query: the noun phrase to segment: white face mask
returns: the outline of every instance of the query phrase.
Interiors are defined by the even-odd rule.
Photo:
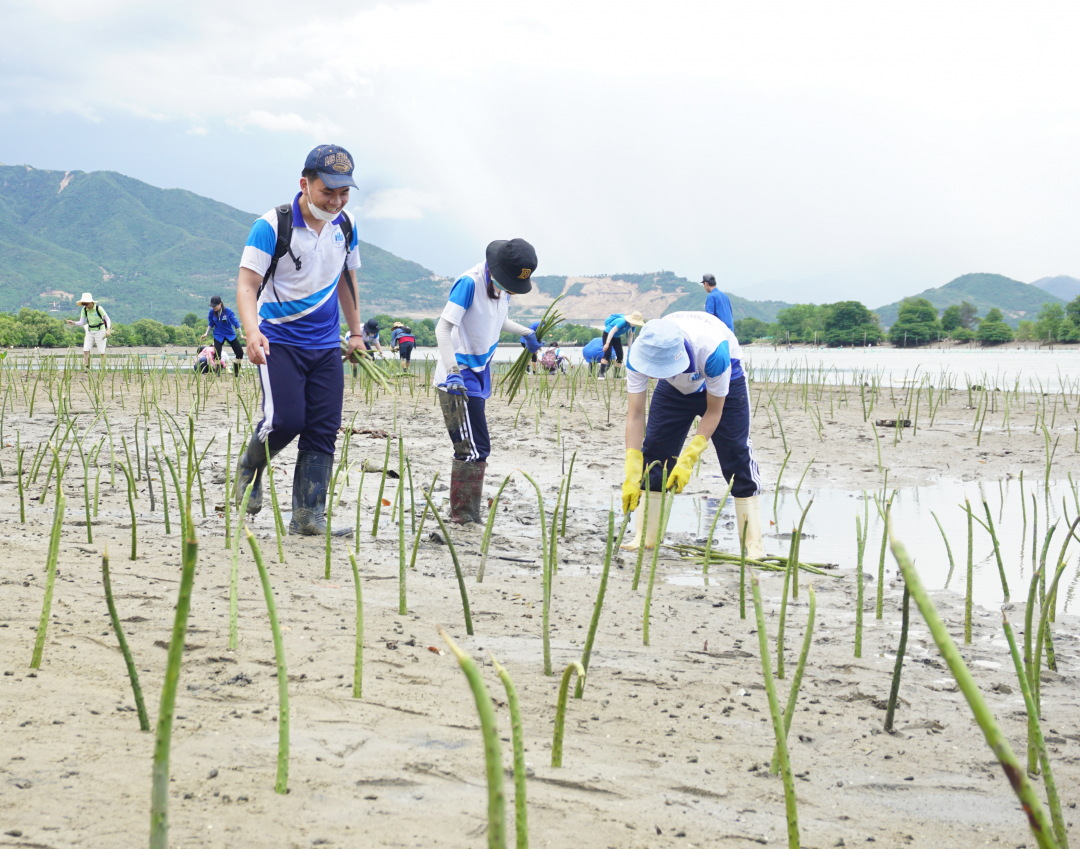
[[[309,193],[307,196],[308,208],[311,214],[318,220],[326,222],[331,222],[341,214],[341,210],[334,212],[328,212],[318,207],[312,200]]]

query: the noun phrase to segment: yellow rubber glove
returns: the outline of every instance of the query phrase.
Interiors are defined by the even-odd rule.
[[[708,442],[702,435],[696,435],[680,456],[666,483],[666,489],[673,489],[675,493],[680,493],[689,481],[692,469],[707,446]]]
[[[643,471],[643,453],[639,450],[627,449],[625,460],[625,479],[622,489],[622,503],[624,514],[634,511],[637,507],[640,496]]]

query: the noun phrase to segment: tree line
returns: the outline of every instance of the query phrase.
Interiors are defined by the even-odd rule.
[[[1015,331],[1005,322],[1002,310],[992,307],[984,317],[978,317],[978,308],[967,301],[950,306],[939,312],[926,298],[910,297],[901,302],[897,319],[887,332],[880,327],[878,316],[858,301],[846,301],[825,305],[797,304],[779,311],[775,322],[768,323],[753,317],[735,321],[735,331],[740,343],[745,344],[758,339],[767,339],[778,345],[793,342],[810,343],[834,347],[873,345],[886,341],[898,347],[914,347],[948,339],[958,343],[977,342],[984,345],[995,345],[1013,341],[1080,342],[1080,295],[1068,304],[1044,303],[1034,320],[1020,320]]]

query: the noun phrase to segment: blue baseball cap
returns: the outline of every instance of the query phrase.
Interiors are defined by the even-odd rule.
[[[685,371],[690,366],[690,359],[685,349],[683,333],[677,324],[670,320],[656,319],[646,323],[636,340],[630,348],[628,356],[628,365],[633,370],[655,379],[670,378]]]
[[[345,187],[357,187],[353,179],[354,160],[345,149],[336,145],[329,144],[316,147],[308,155],[305,163],[304,170],[314,170],[318,172],[318,176],[329,189],[337,189]]]

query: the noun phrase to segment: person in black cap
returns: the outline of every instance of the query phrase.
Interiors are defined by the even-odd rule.
[[[714,275],[708,273],[703,276],[702,284],[707,294],[705,311],[719,319],[734,332],[734,326],[732,309],[729,298],[718,289]]]
[[[257,513],[262,505],[261,476],[268,461],[299,435],[297,459],[293,479],[291,533],[318,535],[326,534],[325,505],[341,418],[344,386],[339,319],[339,307],[351,334],[346,346],[347,357],[363,348],[355,271],[360,265],[355,224],[345,207],[353,181],[354,162],[348,151],[336,145],[319,145],[308,154],[300,180],[300,191],[289,205],[275,209],[255,221],[243,252],[237,286],[237,304],[247,339],[247,355],[260,371],[263,416],[237,466],[236,499],[238,506],[248,485],[253,483],[247,511]],[[278,236],[289,223],[287,251],[278,248]],[[350,528],[332,531],[341,536],[353,533]]]
[[[375,350],[382,354],[382,349],[379,340],[379,334],[380,330],[378,321],[374,318],[370,318],[365,323],[362,330],[362,338],[368,350]]]
[[[233,369],[234,376],[238,376],[243,355],[243,349],[237,338],[237,329],[242,333],[242,327],[234,312],[224,306],[220,296],[216,295],[211,297],[210,302],[211,308],[208,315],[208,328],[199,338],[205,338],[208,332],[213,332],[215,354],[220,364],[221,354],[225,341],[229,343],[235,358]]]
[[[508,319],[509,294],[526,294],[532,289],[531,276],[537,266],[536,253],[532,245],[522,239],[492,241],[487,247],[486,260],[459,276],[453,285],[435,330],[439,353],[434,378],[448,431],[455,448],[450,487],[450,520],[459,524],[480,523],[483,480],[491,447],[484,404],[491,394],[490,362],[503,332],[519,335],[530,352],[535,353],[541,347],[534,331]]]

